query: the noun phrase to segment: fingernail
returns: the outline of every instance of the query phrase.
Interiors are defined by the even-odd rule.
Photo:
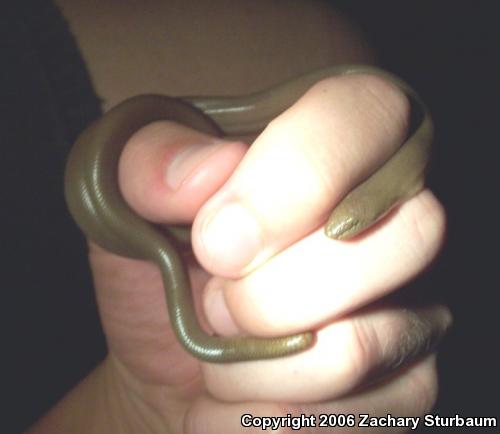
[[[206,219],[205,223],[201,226],[201,242],[208,256],[218,264],[218,268],[226,270],[230,272],[239,271],[243,269],[250,264],[262,247],[262,234],[260,226],[254,216],[243,206],[237,203],[231,203],[224,206]]]
[[[212,155],[223,144],[219,143],[208,145],[191,145],[179,152],[173,159],[168,166],[165,178],[167,185],[173,190],[177,190],[194,171],[198,168],[200,164]]]

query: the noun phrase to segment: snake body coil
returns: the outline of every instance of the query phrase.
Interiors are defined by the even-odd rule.
[[[69,209],[77,223],[88,237],[102,247],[118,255],[154,261],[161,269],[171,324],[179,340],[187,350],[197,358],[210,362],[232,362],[279,357],[302,351],[314,343],[314,333],[307,332],[284,337],[270,338],[243,337],[227,338],[207,335],[198,323],[187,273],[176,247],[157,228],[140,217],[127,205],[120,192],[117,175],[119,158],[128,139],[143,126],[158,120],[171,120],[211,135],[225,135],[246,134],[262,130],[268,122],[294,103],[317,81],[333,75],[364,73],[379,75],[398,85],[421,111],[417,126],[404,144],[379,170],[349,193],[334,210],[325,227],[326,235],[338,239],[352,237],[372,224],[398,203],[422,189],[425,169],[428,162],[432,137],[432,121],[416,95],[406,84],[392,75],[373,67],[349,65],[328,68],[306,74],[262,92],[242,97],[188,97],[183,99],[154,95],[139,96],[127,100],[110,111],[84,131],[77,140],[69,156],[66,168],[65,193]]]

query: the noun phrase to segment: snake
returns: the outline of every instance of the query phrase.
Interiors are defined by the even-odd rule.
[[[410,101],[413,121],[405,141],[376,171],[356,186],[336,205],[326,223],[324,233],[333,240],[349,240],[371,226],[395,207],[422,189],[430,157],[433,134],[433,124],[428,110],[413,89],[397,76],[376,67],[367,65],[340,65],[314,70],[287,80],[262,91],[242,96],[211,96],[171,97],[153,94],[134,96],[117,105],[94,122],[79,135],[68,156],[65,171],[64,190],[69,212],[86,237],[112,253],[131,258],[152,261],[160,268],[170,322],[175,335],[186,351],[202,361],[212,363],[239,362],[277,358],[299,353],[312,347],[315,342],[315,331],[306,331],[286,336],[268,337],[240,336],[226,337],[206,333],[197,319],[191,287],[179,245],[189,240],[189,227],[172,226],[169,230],[148,222],[131,209],[122,196],[118,181],[118,166],[121,153],[129,138],[141,128],[150,123],[161,120],[169,120],[214,136],[231,136],[259,133],[273,119],[288,108],[316,83],[325,78],[353,74],[372,74],[386,79],[401,89]]]

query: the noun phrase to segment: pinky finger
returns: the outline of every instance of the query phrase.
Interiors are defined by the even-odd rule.
[[[268,427],[282,433],[290,432],[317,433],[326,432],[333,433],[380,432],[380,427],[370,426],[370,422],[387,420],[389,414],[406,425],[390,427],[390,433],[407,432],[422,423],[422,416],[431,411],[437,396],[438,386],[435,354],[431,354],[390,378],[362,390],[332,401],[312,404],[260,403],[225,403],[206,396],[196,401],[186,415],[184,429],[185,434],[200,433],[200,427],[204,427],[204,433],[232,434],[242,432],[251,434],[263,432],[263,424],[273,424]]]

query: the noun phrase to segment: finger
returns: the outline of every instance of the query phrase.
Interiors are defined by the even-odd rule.
[[[119,182],[122,193],[130,206],[142,216],[154,222],[160,223],[175,222],[190,222],[200,207],[228,178],[246,151],[246,146],[241,142],[226,140],[209,136],[173,122],[159,121],[144,127],[130,138],[121,156],[119,168]]]
[[[204,302],[209,321],[220,334],[242,329],[252,334],[270,336],[316,328],[320,324],[338,317],[384,296],[400,287],[426,268],[439,251],[444,239],[445,213],[442,206],[429,190],[425,190],[398,208],[393,213],[379,229],[370,231],[362,238],[348,242],[337,242],[326,237],[320,229],[286,249],[248,275],[238,280],[214,279],[208,284]]]
[[[205,427],[207,433],[231,433],[246,432],[253,433],[262,432],[261,418],[268,418],[265,423],[278,423],[280,429],[276,432],[294,432],[300,428],[300,432],[311,433],[321,433],[326,431],[330,433],[359,432],[379,432],[380,428],[368,428],[362,425],[360,414],[368,414],[373,417],[385,417],[389,415],[417,418],[431,411],[437,397],[438,385],[437,380],[435,355],[432,354],[386,381],[346,397],[331,401],[314,404],[305,402],[298,404],[245,402],[241,403],[233,403],[221,402],[206,396],[198,400],[191,408],[186,415],[184,427],[186,433],[198,433],[200,425]],[[344,418],[346,425],[342,424],[342,415],[354,415],[354,427]],[[389,432],[407,432],[408,428],[394,427]],[[320,418],[320,414],[341,416],[336,418]],[[414,419],[407,421],[412,426]]]
[[[412,420],[407,420],[407,427],[391,427],[389,432],[408,432],[408,427],[412,428],[418,423],[417,419],[431,411],[436,402],[438,390],[438,379],[435,353],[431,353],[426,357],[409,366],[386,380],[329,403],[324,406],[320,404],[305,406],[310,412],[332,414],[356,414],[356,426],[351,432],[380,432],[380,427],[370,428],[366,426],[366,419],[361,419],[360,414],[367,414],[372,417],[385,418],[390,414],[396,416],[412,418]],[[332,432],[346,432],[342,426]]]
[[[409,112],[409,104],[405,95],[393,85],[378,77],[361,75],[349,75],[320,81],[292,107],[272,122],[256,141],[228,183],[201,211],[195,222],[194,231],[194,247],[201,262],[212,272],[234,278],[247,273],[282,249],[322,224],[331,210],[349,190],[374,171],[400,146],[405,136]]]
[[[219,399],[235,401],[243,400],[299,402],[318,401],[337,398],[351,392],[364,385],[391,373],[433,349],[449,328],[451,321],[450,313],[445,307],[439,306],[412,309],[388,305],[364,310],[327,325],[317,333],[317,341],[314,347],[305,352],[285,359],[262,361],[258,363],[240,363],[226,366],[210,365],[202,365],[208,390]]]

